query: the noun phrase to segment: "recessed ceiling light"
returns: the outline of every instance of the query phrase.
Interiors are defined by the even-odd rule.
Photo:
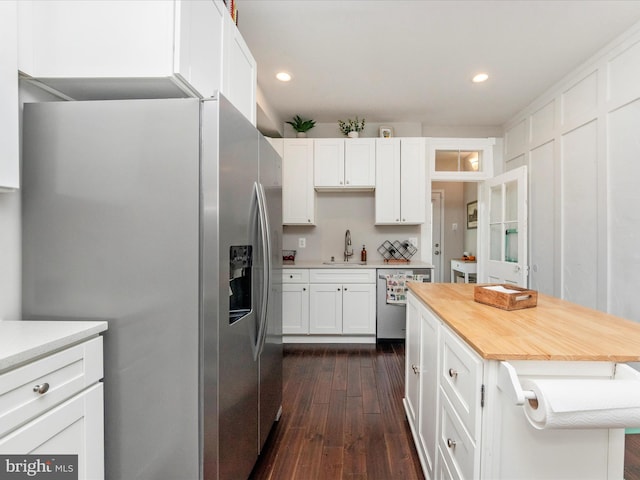
[[[281,81],[286,82],[290,81],[291,79],[291,75],[285,72],[280,72],[276,74],[276,78]]]
[[[476,75],[475,75],[472,80],[475,83],[480,83],[485,81],[489,78],[488,74],[484,73],[480,73]]]

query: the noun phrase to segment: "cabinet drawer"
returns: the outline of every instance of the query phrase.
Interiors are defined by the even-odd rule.
[[[103,355],[102,336],[35,361],[0,375],[0,437],[35,417],[54,407],[103,377]],[[42,393],[34,392],[35,385],[48,386],[47,392]]]
[[[309,283],[309,269],[282,269],[282,283]]]
[[[310,283],[338,283],[342,284],[347,283],[359,283],[364,284],[368,283],[375,284],[375,269],[361,269],[357,268],[351,269],[339,269],[330,268],[326,269],[311,269],[309,272]]]
[[[441,426],[439,442],[439,448],[442,453],[450,474],[453,478],[468,479],[477,478],[477,472],[475,471],[476,455],[476,445],[463,426],[462,422],[456,413],[446,394],[441,391],[440,413],[441,417]]]
[[[483,365],[480,357],[447,328],[443,328],[442,336],[443,340],[440,376],[440,382],[450,401],[472,438],[476,439],[480,426],[482,373]]]

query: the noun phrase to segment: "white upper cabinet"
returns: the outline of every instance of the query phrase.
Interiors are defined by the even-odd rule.
[[[17,7],[15,1],[1,1],[0,6],[0,105],[3,105],[0,109],[0,191],[9,191],[19,188],[19,177],[18,88],[17,65]]]
[[[426,200],[426,168],[425,145],[423,138],[392,138],[390,139],[376,139],[376,183],[375,208],[376,224],[419,224],[425,222]]]
[[[315,225],[315,191],[313,187],[313,139],[283,139],[283,157],[282,164],[283,178],[282,182],[283,198],[283,224]]]
[[[71,99],[79,100],[147,98],[213,97],[220,91],[255,124],[256,65],[222,1],[218,0],[199,1],[163,0],[97,1],[22,0],[18,4],[19,46],[18,67],[25,75]]]
[[[256,122],[256,114],[257,64],[239,31],[229,15],[224,15],[224,40],[222,92],[255,126]]]
[[[314,185],[316,189],[375,189],[375,139],[315,139],[314,144]]]

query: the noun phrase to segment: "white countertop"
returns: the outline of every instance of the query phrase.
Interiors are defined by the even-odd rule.
[[[18,365],[97,335],[108,329],[107,321],[24,321],[0,321],[0,372],[14,367]]]
[[[386,263],[381,260],[372,261],[361,264],[357,261],[351,260],[346,264],[339,262],[330,265],[326,264],[321,260],[316,260],[314,261],[296,261],[295,264],[284,264],[282,269],[288,269],[333,268],[347,268],[351,269],[355,268],[368,269],[380,269],[384,268],[391,269],[431,269],[435,267],[431,264],[423,263],[418,261],[405,263]]]

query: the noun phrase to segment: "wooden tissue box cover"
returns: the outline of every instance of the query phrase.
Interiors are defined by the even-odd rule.
[[[538,292],[517,286],[506,284],[487,284],[474,287],[474,301],[505,310],[514,310],[535,307],[537,303]]]

